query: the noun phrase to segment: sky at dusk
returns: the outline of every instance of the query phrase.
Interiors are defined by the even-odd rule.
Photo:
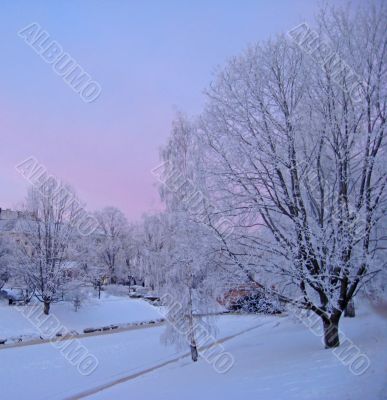
[[[129,1],[26,1],[0,0],[0,43],[1,57],[0,72],[0,207],[16,208],[25,195],[27,183],[15,170],[15,165],[32,155],[53,174],[71,184],[91,211],[110,204],[122,209],[130,220],[138,219],[143,213],[160,209],[155,179],[150,172],[158,163],[159,148],[167,138],[176,109],[195,116],[200,110],[204,101],[203,91],[213,79],[216,67],[224,64],[226,60],[242,51],[248,44],[288,30],[303,21],[311,21],[319,3],[312,0],[261,0]],[[55,40],[102,86],[101,96],[94,102],[86,103],[16,34],[24,27],[36,21]]]

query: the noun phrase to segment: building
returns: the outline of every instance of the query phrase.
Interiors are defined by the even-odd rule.
[[[23,242],[27,247],[28,243],[26,232],[28,230],[25,223],[28,218],[29,214],[28,212],[6,209],[0,207],[0,239],[13,240],[17,243]]]

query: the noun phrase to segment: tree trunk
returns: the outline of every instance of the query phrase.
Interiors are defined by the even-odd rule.
[[[188,317],[189,327],[189,334],[191,354],[192,361],[195,362],[198,360],[198,352],[195,337],[194,325],[193,316],[193,312],[192,297],[191,286],[189,289],[189,313]]]
[[[355,317],[355,308],[354,301],[352,298],[345,309],[344,313],[344,317],[348,317],[351,318]]]
[[[323,319],[324,335],[324,340],[325,348],[333,348],[338,347],[340,346],[339,331],[339,318],[333,318],[329,319]]]
[[[198,359],[198,352],[197,347],[195,342],[193,342],[193,344],[192,342],[190,346],[191,352],[191,357],[193,362],[196,362]]]
[[[50,302],[48,301],[44,301],[44,313],[45,315],[49,315],[50,307]]]

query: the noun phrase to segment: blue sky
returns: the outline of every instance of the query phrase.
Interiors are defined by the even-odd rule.
[[[213,78],[216,68],[241,51],[249,44],[283,32],[303,21],[312,22],[319,2],[311,0],[287,0],[265,1],[261,0],[137,1],[5,1],[0,2],[0,50],[2,55],[0,89],[0,207],[15,207],[24,198],[26,183],[15,171],[14,166],[31,155],[37,158],[51,173],[73,185],[81,198],[92,210],[109,204],[121,208],[131,220],[160,207],[154,179],[149,171],[158,163],[158,150],[167,137],[176,108],[192,115],[198,113],[204,101],[203,92]],[[33,22],[39,23],[102,87],[101,96],[93,103],[84,103],[18,35],[18,31]]]

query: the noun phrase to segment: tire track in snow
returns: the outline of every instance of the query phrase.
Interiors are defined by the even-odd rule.
[[[64,400],[79,400],[120,384],[128,381],[133,380],[140,376],[142,376],[176,362],[190,355],[192,353],[188,352],[179,356],[143,370],[123,377],[104,384],[102,384],[91,389],[85,390],[75,395],[70,396],[63,399]],[[246,329],[235,334],[227,336],[201,348],[199,352],[208,348],[216,344],[220,344],[253,330],[269,324],[273,324],[272,328],[274,328],[281,323],[278,321],[267,321]]]

